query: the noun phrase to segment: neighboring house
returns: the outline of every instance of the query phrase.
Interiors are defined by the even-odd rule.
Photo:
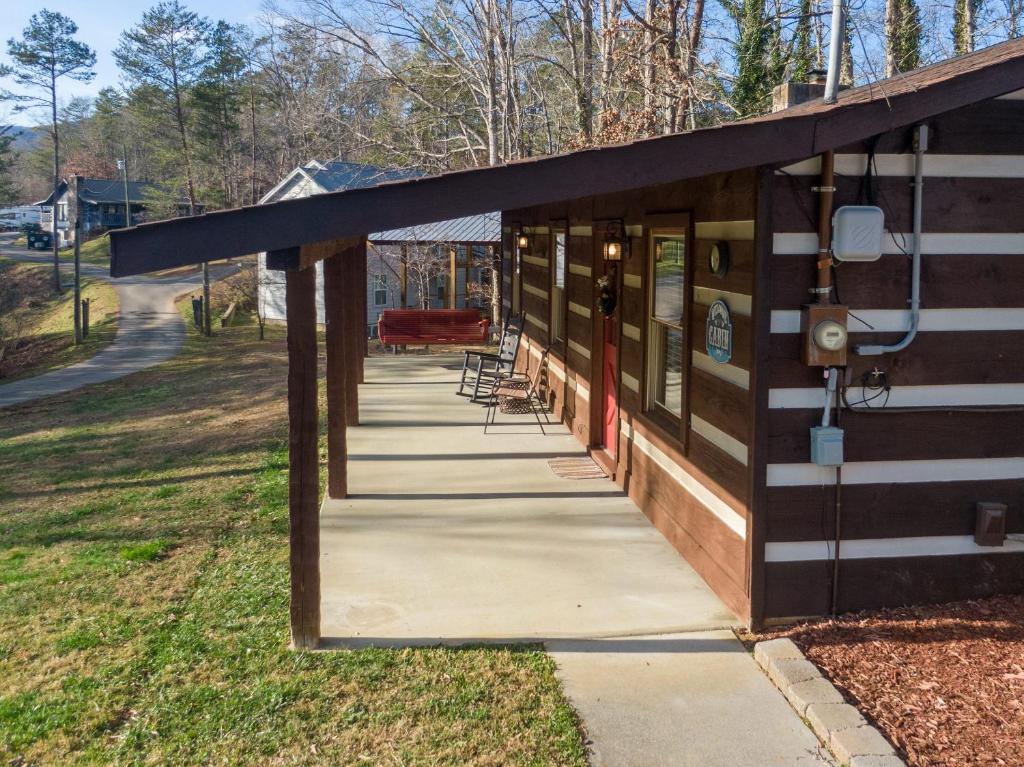
[[[56,227],[61,247],[66,246],[73,242],[74,235],[69,206],[73,206],[72,184],[77,181],[81,203],[83,236],[87,239],[109,229],[126,227],[126,193],[124,180],[118,179],[95,179],[78,176],[62,180],[58,190],[56,204],[57,216]],[[159,185],[147,182],[129,181],[127,185],[128,203],[131,207],[131,224],[138,224],[146,219],[147,206],[157,197],[164,193]],[[177,216],[183,216],[191,214],[188,199],[182,198],[177,201]],[[52,231],[53,227],[51,210],[44,210],[41,223],[43,229]],[[45,200],[38,202],[38,206],[52,207],[54,196],[52,192]],[[196,214],[203,212],[202,206],[197,206]]]
[[[472,285],[490,285],[492,281],[489,254],[496,254],[500,246],[500,213],[490,213],[370,234],[367,252],[367,335],[374,338],[380,313],[386,308],[462,308],[473,306],[489,310],[474,294]],[[337,161],[322,163],[313,161],[292,171],[259,201],[263,204],[358,188],[417,177],[420,172],[407,170],[385,170],[365,164]],[[264,317],[271,320],[285,320],[285,291],[282,273],[265,269],[265,255],[259,261],[260,307]],[[322,294],[318,300],[318,320],[323,323]],[[322,272],[318,272],[318,281],[322,286]]]
[[[322,258],[314,243],[351,240],[371,232],[501,209],[505,306],[526,312],[522,362],[533,368],[549,347],[547,394],[555,413],[741,620],[753,625],[883,606],[949,601],[1024,590],[1024,228],[1024,39],[1018,39],[843,92],[833,104],[819,97],[754,119],[599,148],[417,179],[259,209],[246,209],[126,231],[112,241],[115,276],[194,262],[186,244],[203,237],[218,257],[291,247]],[[307,584],[316,584],[319,531],[309,488],[317,488],[316,434],[305,414],[305,385],[292,387],[291,444],[315,457],[292,463],[293,594],[297,605]],[[296,382],[316,368],[316,338],[307,327],[291,349]],[[304,296],[312,291],[300,260],[290,282]],[[294,633],[306,643],[316,627],[292,613]],[[835,252],[858,257],[833,264]]]

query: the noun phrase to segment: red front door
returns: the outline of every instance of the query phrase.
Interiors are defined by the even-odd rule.
[[[614,459],[616,455],[619,428],[618,421],[619,416],[617,399],[618,389],[618,357],[617,353],[618,333],[617,315],[613,316],[603,319],[603,374],[602,378],[603,400],[603,436],[604,450]]]

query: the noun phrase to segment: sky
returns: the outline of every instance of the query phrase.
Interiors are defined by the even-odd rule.
[[[137,24],[145,10],[156,4],[157,0],[121,0],[114,2],[107,0],[3,0],[0,15],[0,61],[6,61],[7,41],[12,37],[19,38],[31,15],[43,8],[59,12],[71,18],[79,27],[78,39],[90,46],[97,53],[96,76],[92,82],[84,84],[64,79],[61,101],[66,101],[72,96],[93,96],[102,88],[119,84],[119,72],[112,55],[121,31]],[[189,8],[214,20],[223,19],[231,23],[247,23],[255,21],[261,14],[263,0],[183,0]],[[26,114],[12,120],[20,123],[31,122]],[[0,87],[12,88],[13,83],[0,81]],[[0,119],[9,110],[0,108]]]

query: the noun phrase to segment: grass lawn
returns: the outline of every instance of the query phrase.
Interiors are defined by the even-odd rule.
[[[51,289],[52,269],[51,265],[19,263],[0,259],[0,279],[13,287],[20,302],[10,313],[22,325],[21,342],[13,348],[8,349],[0,362],[0,381],[38,374],[86,359],[94,355],[112,341],[116,332],[118,305],[117,293],[109,283],[86,276],[82,277],[82,297],[90,300],[90,332],[81,345],[73,344],[74,292],[68,289],[58,298]]]
[[[576,716],[559,691],[551,660],[536,647],[291,652],[288,643],[286,372],[283,328],[267,327],[268,341],[258,343],[254,326],[226,328],[209,341],[191,331],[183,355],[123,381],[0,412],[0,754],[1,764],[462,765],[585,765]]]

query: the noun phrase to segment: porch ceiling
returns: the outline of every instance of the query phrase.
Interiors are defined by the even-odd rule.
[[[551,425],[544,436],[531,416],[498,416],[498,427],[484,436],[482,408],[454,395],[461,357],[411,356],[367,359],[366,380],[360,391],[361,426],[349,430],[349,499],[325,502],[321,517],[322,633],[326,644],[408,644],[458,640],[495,640],[638,635],[738,625],[736,619],[612,481],[603,479],[567,480],[556,477],[546,463],[549,458],[586,453],[564,426]]]

